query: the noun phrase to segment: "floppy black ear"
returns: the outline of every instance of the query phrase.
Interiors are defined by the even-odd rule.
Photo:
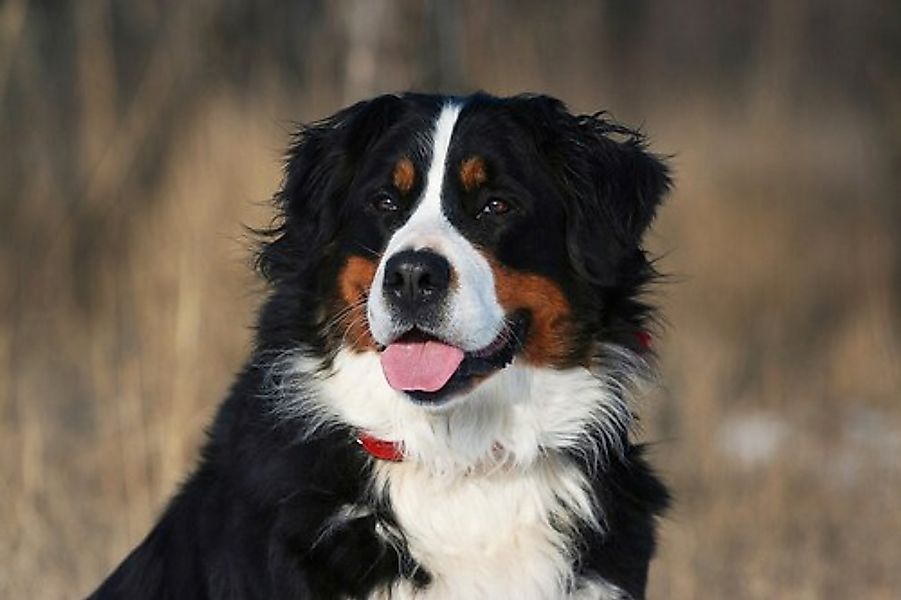
[[[567,241],[570,257],[577,272],[588,281],[603,286],[612,286],[646,276],[647,264],[641,245],[641,239],[671,185],[669,170],[662,159],[646,151],[644,138],[640,133],[606,119],[602,114],[576,116],[558,113],[562,131],[566,132],[559,148],[559,158],[564,192],[570,197],[565,204],[567,215]]]
[[[651,154],[646,150],[644,137],[639,132],[605,119],[603,114],[576,117],[580,132],[576,152],[581,154],[579,162],[585,163],[591,182],[595,187],[599,207],[611,211],[612,222],[623,242],[632,243],[637,242],[653,219],[657,208],[671,184],[668,168],[660,158]]]
[[[653,219],[657,208],[671,185],[669,171],[663,161],[646,150],[644,139],[640,133],[606,119],[603,114],[573,116],[561,101],[547,96],[523,95],[511,99],[517,121],[531,133],[537,149],[547,162],[566,198],[564,205],[567,215],[567,244],[572,263],[577,272],[589,281],[602,285],[614,285],[621,279],[622,273],[634,268],[636,255],[641,253],[641,237]]]
[[[324,120],[300,127],[288,151],[281,190],[273,197],[279,213],[274,227],[262,232],[264,241],[257,260],[258,269],[271,283],[304,273],[318,262],[337,230],[337,219],[360,163],[367,150],[398,117],[405,104],[399,96],[385,95],[353,105]]]
[[[570,138],[565,143],[567,185],[574,194],[575,202],[569,204],[569,235],[570,253],[578,270],[590,280],[606,285],[614,284],[620,277],[622,262],[628,259],[630,264],[641,248],[642,236],[654,218],[658,207],[671,186],[669,171],[663,160],[647,151],[644,138],[640,133],[608,120],[601,114],[571,117]]]

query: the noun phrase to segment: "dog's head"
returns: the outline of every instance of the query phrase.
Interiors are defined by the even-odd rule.
[[[277,290],[262,318],[262,340],[281,348],[301,345],[327,362],[341,352],[378,356],[386,382],[413,403],[435,408],[453,405],[509,365],[562,370],[589,365],[601,343],[638,351],[648,309],[636,297],[653,273],[639,242],[670,182],[665,165],[645,150],[640,135],[597,116],[573,116],[558,99],[530,95],[502,99],[480,94],[464,98],[408,94],[383,96],[349,107],[330,118],[301,129],[290,152],[283,187],[277,197],[283,218],[259,256],[261,269]]]

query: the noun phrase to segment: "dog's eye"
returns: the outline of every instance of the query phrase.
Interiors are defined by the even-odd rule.
[[[394,212],[398,210],[399,206],[396,200],[389,194],[385,192],[381,192],[374,197],[371,202],[373,208],[380,212]]]
[[[490,197],[483,207],[479,216],[486,214],[493,215],[503,215],[509,212],[512,208],[511,204],[507,201],[498,197]]]

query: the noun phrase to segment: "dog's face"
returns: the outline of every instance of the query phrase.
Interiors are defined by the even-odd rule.
[[[669,182],[664,165],[644,151],[637,135],[597,118],[572,116],[557,100],[536,95],[501,99],[481,95],[465,98],[409,95],[381,97],[352,107],[301,132],[289,158],[283,190],[279,196],[285,220],[261,255],[261,267],[283,296],[295,299],[295,312],[272,308],[262,327],[281,330],[282,344],[307,343],[324,357],[341,351],[378,356],[386,382],[414,402],[432,408],[451,404],[514,362],[537,368],[564,369],[589,365],[599,342],[637,349],[647,308],[635,298],[652,273],[639,243]]]

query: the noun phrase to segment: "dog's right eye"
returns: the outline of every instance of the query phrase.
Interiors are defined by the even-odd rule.
[[[373,208],[378,211],[386,213],[390,212],[394,212],[398,210],[399,206],[396,200],[391,195],[386,192],[381,192],[374,197],[371,201]]]

